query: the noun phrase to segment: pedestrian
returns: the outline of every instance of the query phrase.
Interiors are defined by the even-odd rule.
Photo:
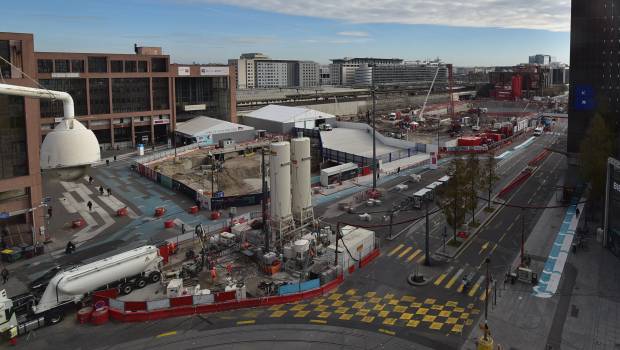
[[[52,217],[52,212],[53,214],[52,207],[53,206],[48,206],[47,212],[48,214],[48,219],[51,219]]]
[[[104,193],[104,189],[103,186],[100,186],[99,188],[99,192],[102,197]]]
[[[68,256],[68,254],[72,254],[75,250],[76,248],[74,244],[70,241],[69,241],[66,246],[65,252]]]
[[[91,201],[89,201],[87,202],[87,206],[90,212],[91,210],[92,212],[92,207],[93,205]]]
[[[112,192],[111,188],[107,188],[107,193],[108,197],[111,196],[111,192]]]
[[[88,180],[89,184],[92,184],[94,179],[93,178],[92,176],[89,176]]]
[[[398,167],[397,170],[397,174],[400,174],[401,170],[401,167]]]
[[[8,280],[9,276],[9,272],[7,268],[5,267],[3,267],[1,274],[2,275],[3,283],[5,285]]]

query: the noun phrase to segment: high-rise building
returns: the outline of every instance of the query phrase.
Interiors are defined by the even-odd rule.
[[[620,58],[618,46],[620,38],[620,4],[613,0],[572,0],[571,32],[571,59],[568,138],[568,153],[578,153],[580,144],[595,113],[599,112],[613,116],[616,135],[620,135]],[[616,150],[620,153],[620,138],[618,138]]]
[[[46,240],[45,219],[45,208],[42,204],[42,187],[39,150],[41,137],[39,103],[38,99],[0,95],[0,237],[3,246],[29,245]],[[32,34],[12,33],[0,33],[0,74],[1,80],[7,84],[36,87],[36,83],[25,76],[36,77],[36,63],[34,53],[34,40]]]
[[[536,55],[530,56],[529,57],[529,64],[548,65],[555,61],[555,58],[549,55],[537,54]]]
[[[373,66],[363,63],[356,69],[354,77],[354,84],[369,86],[373,80],[376,85],[403,84],[431,86],[430,85],[435,78],[435,84],[440,85],[446,85],[448,80],[448,70],[446,64],[440,61],[422,62],[418,60],[413,62],[406,62],[403,64],[385,64]]]
[[[351,85],[355,84],[355,79],[356,71],[362,64],[369,65],[393,65],[402,64],[403,60],[396,58],[387,59],[381,58],[354,58],[347,57],[340,59],[331,59],[332,63],[330,66],[330,72],[332,83],[332,85]]]
[[[302,87],[315,87],[320,85],[319,70],[319,64],[312,61],[286,60],[273,60],[261,53],[247,53],[241,55],[239,59],[230,59],[229,64],[235,67],[237,78],[237,89],[265,88]]]
[[[331,73],[331,69],[330,65],[321,65],[320,68],[320,84],[321,86],[326,85],[332,85]]]

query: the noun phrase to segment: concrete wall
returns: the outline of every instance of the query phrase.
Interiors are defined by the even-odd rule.
[[[302,106],[334,115],[351,115],[364,114],[372,109],[372,102],[369,98],[368,100],[356,101],[338,102],[323,104],[311,104]],[[389,110],[392,111],[399,108],[406,108],[414,104],[421,105],[423,104],[426,97],[425,95],[417,95],[415,96],[395,96],[379,97],[376,103],[376,108],[378,112]],[[448,102],[448,94],[440,94],[438,95],[432,95],[429,97],[428,104]]]
[[[257,130],[243,130],[241,131],[236,131],[224,133],[214,134],[213,137],[213,141],[216,145],[221,140],[231,139],[235,141],[235,143],[242,143],[248,141],[254,140],[256,138]]]

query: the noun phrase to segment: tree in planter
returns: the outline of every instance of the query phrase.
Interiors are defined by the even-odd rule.
[[[602,197],[606,180],[606,166],[608,157],[613,154],[614,144],[614,136],[612,130],[607,124],[601,114],[596,113],[590,124],[587,132],[580,145],[580,152],[579,156],[581,165],[581,171],[584,179],[591,184],[591,195],[593,200],[600,200]]]
[[[465,163],[465,173],[464,200],[464,205],[471,213],[472,221],[470,225],[472,226],[476,226],[475,211],[478,206],[478,189],[481,184],[481,170],[480,161],[476,153],[471,153],[468,157]]]
[[[497,174],[497,161],[494,152],[489,152],[489,158],[482,164],[481,173],[481,187],[485,189],[488,195],[487,202],[487,210],[491,211],[491,197],[493,189],[499,177]]]
[[[439,193],[439,201],[442,208],[448,224],[453,227],[454,237],[454,241],[456,241],[457,228],[465,222],[465,216],[467,209],[464,204],[464,199],[465,195],[464,190],[466,183],[465,173],[466,173],[465,161],[456,158],[452,160],[447,173],[450,175],[450,179],[443,187]]]

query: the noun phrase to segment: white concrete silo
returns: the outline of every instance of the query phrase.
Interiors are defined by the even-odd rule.
[[[270,208],[271,224],[275,233],[281,237],[294,227],[291,208],[291,173],[290,146],[290,142],[276,142],[271,144],[269,163],[270,197]]]
[[[306,137],[291,139],[292,187],[292,210],[294,218],[303,225],[313,219],[313,213],[311,197],[311,166],[310,143],[310,139]]]

